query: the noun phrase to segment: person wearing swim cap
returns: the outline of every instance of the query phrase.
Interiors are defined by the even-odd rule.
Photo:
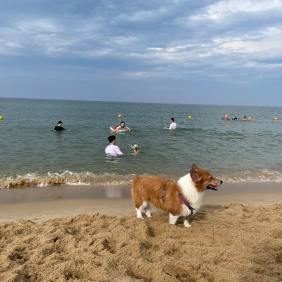
[[[169,128],[163,127],[163,129],[170,129],[168,130],[176,129],[177,128],[177,124],[175,123],[174,118],[171,118],[170,121],[170,127]]]
[[[62,126],[62,121],[58,121],[57,125],[52,129],[55,131],[62,131],[66,129],[63,127]]]

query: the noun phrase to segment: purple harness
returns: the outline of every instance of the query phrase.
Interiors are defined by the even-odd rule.
[[[193,215],[193,211],[195,210],[185,199],[183,195],[182,196],[181,192],[178,192],[178,193],[182,200],[185,205],[189,208],[191,212],[191,216]],[[162,199],[162,200],[164,204],[165,196],[166,185],[167,185],[166,183],[163,188]]]

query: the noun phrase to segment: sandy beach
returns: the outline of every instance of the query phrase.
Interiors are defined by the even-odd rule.
[[[153,209],[153,217],[140,220],[136,218],[129,187],[106,187],[72,186],[42,187],[0,190],[0,281],[211,281],[281,281],[282,247],[282,200],[281,183],[252,183],[250,184],[226,184],[217,192],[210,191],[206,193],[202,208],[191,220],[192,228],[184,228],[180,219],[176,226],[168,225],[168,215],[157,209]]]

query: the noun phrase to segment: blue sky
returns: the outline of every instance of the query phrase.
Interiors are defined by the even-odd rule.
[[[250,105],[282,106],[282,0],[241,0],[219,1],[206,0],[198,1],[166,0],[115,0],[10,0],[0,2],[0,97],[91,100],[104,101],[151,102],[172,103]]]

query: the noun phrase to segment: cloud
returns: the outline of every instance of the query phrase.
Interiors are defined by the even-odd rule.
[[[201,14],[194,17],[196,19],[204,18],[205,17],[216,20],[229,16],[236,13],[250,12],[254,13],[263,11],[264,12],[270,10],[282,10],[282,2],[279,0],[267,0],[269,1],[261,0],[246,1],[244,0],[232,0],[228,1],[220,1],[210,6],[206,11],[206,13]]]
[[[275,0],[261,1],[241,0],[219,1],[172,1],[168,0],[136,1],[127,0],[121,1],[65,1],[43,0],[39,1],[23,0],[15,0],[18,6],[7,3],[0,3],[0,60],[4,60],[5,55],[9,57],[11,67],[16,69],[25,68],[26,72],[33,72],[36,65],[36,71],[44,73],[49,68],[62,72],[60,65],[68,66],[72,73],[76,68],[79,76],[91,71],[132,80],[137,79],[152,80],[156,78],[185,79],[189,77],[200,79],[212,79],[225,82],[229,78],[242,81],[242,77],[251,78],[262,72],[268,72],[268,77],[277,76],[276,70],[280,68],[282,57],[282,1]],[[68,68],[63,68],[66,73]],[[86,71],[81,71],[85,67]]]

